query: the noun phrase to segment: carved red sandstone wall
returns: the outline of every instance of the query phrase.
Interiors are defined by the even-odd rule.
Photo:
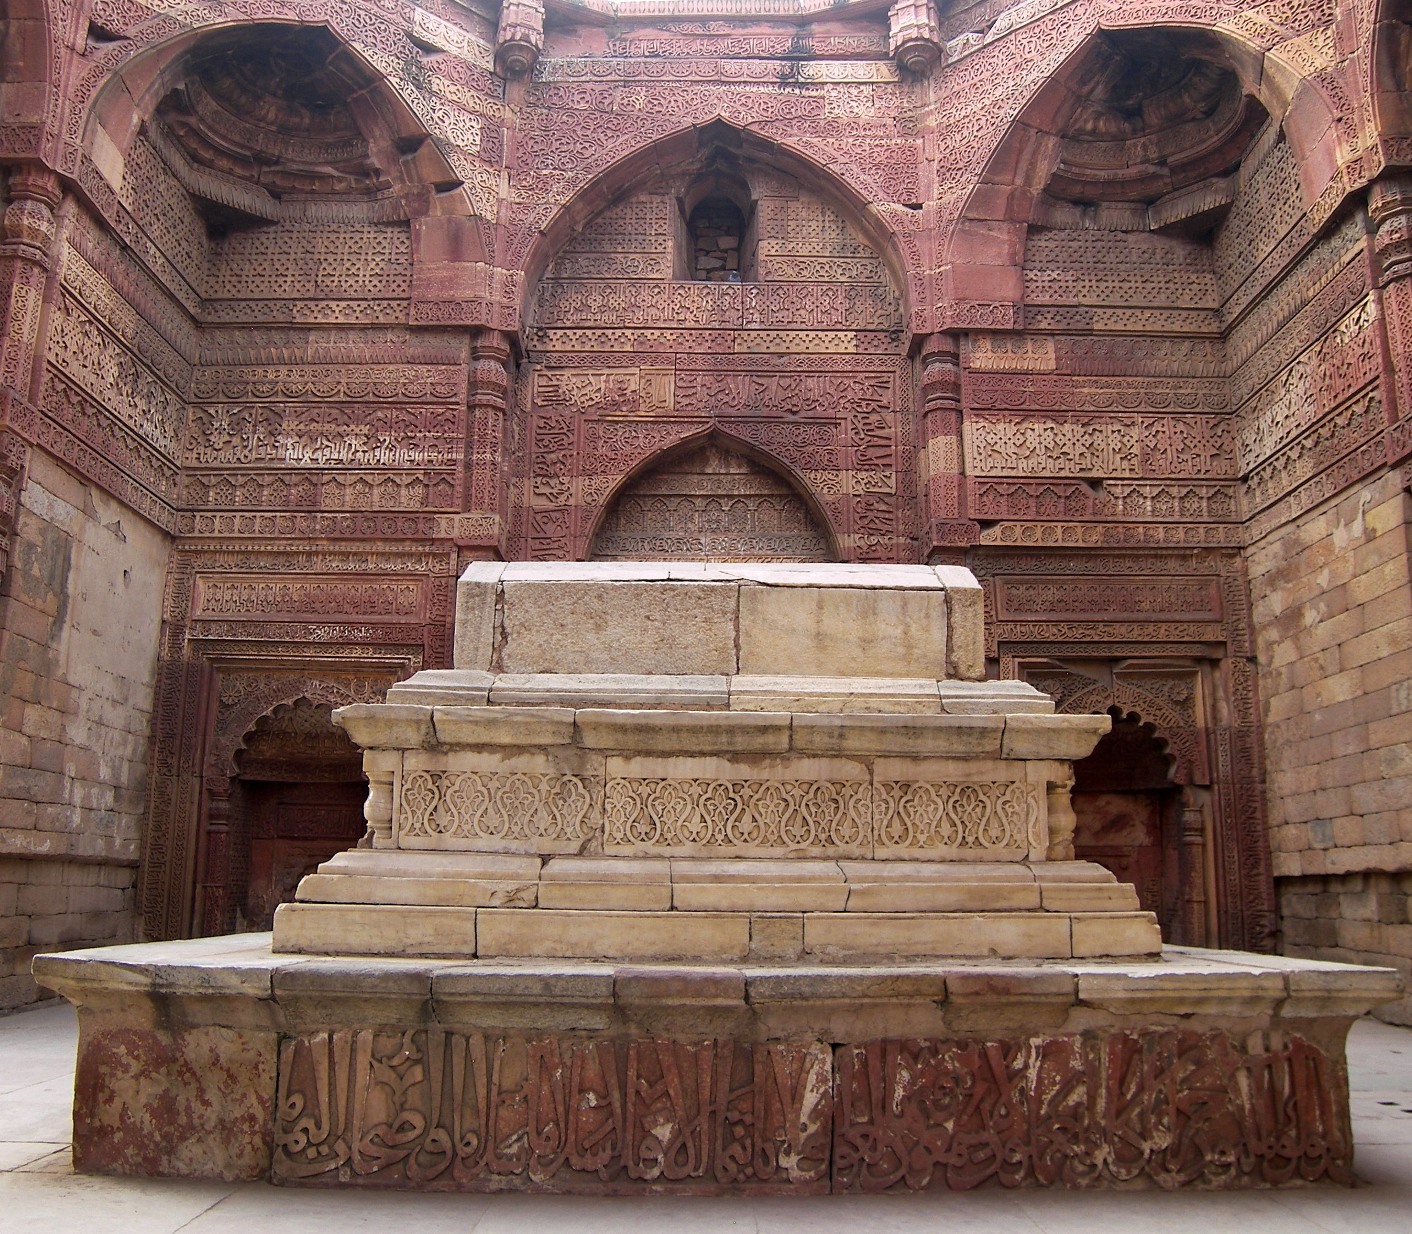
[[[325,704],[372,696],[401,674],[447,661],[454,575],[474,556],[586,556],[635,483],[687,442],[711,440],[798,493],[829,551],[847,559],[969,562],[987,584],[995,668],[1054,686],[1067,708],[1134,710],[1170,742],[1210,854],[1213,941],[1268,946],[1276,929],[1266,813],[1282,879],[1409,866],[1412,842],[1395,824],[1353,835],[1354,809],[1390,816],[1412,787],[1390,752],[1408,707],[1407,461],[1412,452],[1409,7],[1359,2],[1340,16],[1309,0],[996,0],[704,19],[676,1],[608,19],[591,6],[226,2],[180,15],[102,1],[15,2],[1,52],[0,563],[12,563],[0,602],[0,659],[6,666],[0,799],[33,805],[38,781],[80,738],[52,715],[104,715],[141,749],[84,803],[0,827],[9,872],[42,849],[95,855],[127,879],[143,793],[141,925],[153,937],[212,927],[195,888],[218,884],[234,749],[261,713],[303,697]],[[80,543],[140,524],[156,564],[128,567],[149,606],[156,685],[112,692],[103,649],[61,673],[42,650],[78,617],[53,553],[57,490],[72,494]],[[683,253],[691,207],[714,192],[742,208],[742,282],[693,282]],[[0,1003],[33,994],[21,972],[35,945],[105,936],[110,924],[54,904],[9,932]],[[1325,604],[1319,582],[1330,542],[1371,579]],[[1303,743],[1294,759],[1275,749],[1267,796],[1265,717]]]

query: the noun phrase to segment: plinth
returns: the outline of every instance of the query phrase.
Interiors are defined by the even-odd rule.
[[[981,589],[957,568],[603,563],[472,565],[459,584],[454,669],[419,673],[378,703],[335,713],[364,753],[370,787],[365,845],[324,864],[276,914],[273,939],[252,937],[39,957],[35,975],[81,1008],[74,1148],[80,1169],[366,1186],[594,1191],[842,1191],[1006,1185],[1238,1187],[1352,1178],[1343,1043],[1350,1018],[1398,992],[1391,970],[1167,949],[1131,887],[1072,855],[1071,767],[1109,727],[1107,717],[1055,716],[1050,699],[1022,683],[984,681]]]

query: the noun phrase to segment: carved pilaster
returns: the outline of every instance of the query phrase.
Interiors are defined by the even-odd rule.
[[[1072,806],[1071,794],[1074,782],[1071,774],[1066,780],[1049,783],[1047,790],[1047,803],[1049,838],[1046,856],[1048,860],[1067,861],[1074,859],[1074,837],[1077,825],[1077,818]]]
[[[475,531],[460,546],[503,554],[507,507],[504,460],[504,444],[511,375],[511,346],[509,336],[497,330],[481,330],[474,334],[468,390],[468,445],[464,483],[465,505]]]
[[[923,341],[921,352],[922,437],[925,443],[927,521],[930,543],[929,561],[979,542],[979,526],[964,517],[961,502],[961,377],[958,340],[954,334],[933,334]]]
[[[889,11],[889,52],[904,71],[920,74],[928,72],[940,62],[944,54],[936,7],[932,0],[896,0]]]
[[[1412,415],[1412,177],[1393,177],[1375,183],[1369,190],[1369,216],[1373,226],[1373,252],[1374,272],[1379,291],[1387,345],[1386,360],[1392,383],[1391,397],[1387,399],[1390,421]]]
[[[544,8],[542,0],[503,0],[496,37],[495,62],[498,71],[508,77],[522,77],[532,71],[543,48]]]
[[[30,165],[11,168],[6,178],[6,203],[0,223],[0,287],[5,288],[0,306],[0,388],[12,390],[27,398],[31,395],[30,380],[36,354],[41,310],[56,231],[55,211],[62,196],[57,176],[46,168]]]

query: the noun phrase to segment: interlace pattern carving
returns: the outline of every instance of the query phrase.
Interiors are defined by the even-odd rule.
[[[399,843],[406,847],[429,846],[440,840],[577,842],[588,838],[592,831],[594,794],[589,782],[575,775],[520,772],[488,773],[414,770],[402,774],[398,833]]]
[[[1039,845],[1043,817],[1035,787],[1018,782],[877,782],[873,790],[873,830],[877,849],[960,851],[1023,852]]]
[[[727,850],[738,848],[804,851],[870,848],[871,844],[871,795],[868,781],[731,779],[699,780],[614,778],[609,780],[605,796],[605,846],[607,850],[686,852],[705,847]]]

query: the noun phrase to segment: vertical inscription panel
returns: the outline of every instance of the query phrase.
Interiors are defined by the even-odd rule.
[[[479,1035],[427,1028],[396,1032],[340,1030],[286,1039],[281,1050],[273,1175],[275,1182],[479,1191],[530,1190],[592,1193],[762,1191],[823,1192],[828,1190],[832,1103],[831,1050],[821,1043],[755,1045],[727,1040],[673,1041]]]

